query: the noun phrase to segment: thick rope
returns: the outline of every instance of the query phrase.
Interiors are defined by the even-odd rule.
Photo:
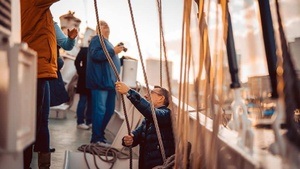
[[[97,2],[98,1],[94,0],[94,4],[96,16],[98,32],[99,32],[99,36],[100,43],[104,51],[106,57],[110,65],[113,70],[116,77],[119,82],[120,80],[120,78],[117,70],[109,54],[105,44],[104,42],[104,38],[101,33],[100,22],[98,11]],[[124,112],[125,119],[128,133],[129,136],[131,133],[131,131],[129,123],[128,116],[126,110],[125,102],[124,97],[124,95],[121,95],[121,99]],[[130,152],[130,169],[132,168],[132,149],[131,147],[129,148]]]
[[[192,1],[190,0],[185,0],[183,8],[183,17],[182,30],[181,53],[181,57],[180,76],[180,80],[179,89],[179,102],[177,112],[178,112],[177,121],[177,130],[178,132],[176,145],[175,168],[187,168],[187,135],[188,127],[189,113],[186,111],[189,97],[188,96],[188,87],[186,82],[188,82],[189,66],[191,59],[191,50],[190,27],[190,21]],[[187,91],[185,93],[182,91]]]
[[[205,15],[203,11],[204,5],[204,0],[199,2],[198,9],[198,20],[200,36],[201,40],[200,39],[200,44],[199,57],[200,55],[198,73],[195,80],[194,89],[195,94],[194,95],[197,103],[196,108],[196,122],[194,127],[193,140],[193,151],[192,168],[196,168],[196,167],[201,165],[202,164],[201,160],[196,160],[201,158],[201,153],[203,154],[205,148],[204,145],[204,141],[200,140],[199,139],[198,135],[203,135],[204,131],[203,133],[200,126],[199,127],[200,121],[200,99],[199,95],[200,91],[201,83],[200,85],[204,64],[204,60],[206,60],[205,64],[206,68],[206,79],[209,79],[210,73],[209,75],[210,63],[210,58],[209,47],[208,36],[207,27],[205,19]],[[206,82],[209,82],[209,80],[206,80]]]
[[[167,83],[170,95],[170,96],[174,95],[172,93],[171,82],[170,78],[171,79],[169,71],[168,60],[165,40],[164,33],[163,25],[162,14],[162,7],[161,0],[157,0],[157,2],[159,17],[160,33],[161,41],[163,48],[165,63],[166,72],[167,78]],[[172,112],[174,112],[172,97],[170,97],[170,105]],[[162,57],[160,61],[161,73],[161,82],[162,80]]]
[[[165,161],[163,165],[157,166],[152,169],[169,169],[173,167],[175,163],[175,155],[171,155],[173,156],[168,157],[166,161]]]
[[[164,33],[163,25],[162,12],[162,4],[161,0],[157,0],[157,6],[159,17],[159,21],[160,39],[160,53],[161,55],[161,46],[162,44],[164,55],[165,64],[167,79],[167,83],[169,91],[171,97],[169,98],[170,102],[170,108],[173,113],[171,115],[172,125],[173,133],[175,137],[175,143],[177,139],[177,132],[176,116],[174,112],[175,109],[173,104],[172,97],[173,93],[172,95],[171,81],[171,77],[170,77],[168,61],[167,52]],[[160,55],[160,77],[161,84],[162,82],[162,58]]]
[[[166,157],[164,148],[161,136],[161,134],[157,120],[156,113],[155,115],[154,107],[152,101],[151,95],[150,93],[148,80],[146,74],[145,68],[143,60],[143,58],[140,47],[139,41],[135,24],[135,20],[134,20],[132,8],[130,0],[128,0],[128,3],[130,11],[132,22],[136,39],[136,41],[140,58],[141,61],[144,78],[146,84],[147,90],[148,88],[147,92],[149,96],[151,101],[150,102],[151,109],[152,113],[152,117],[154,122],[155,127],[158,138],[158,142],[159,142],[160,149],[164,163],[166,161]]]

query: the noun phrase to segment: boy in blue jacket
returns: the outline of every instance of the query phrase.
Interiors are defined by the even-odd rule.
[[[163,159],[160,150],[158,139],[156,132],[155,126],[153,121],[149,95],[146,94],[144,99],[140,94],[134,90],[129,88],[125,83],[121,82],[116,82],[116,89],[120,94],[125,94],[130,101],[145,118],[142,123],[138,128],[133,131],[131,135],[127,135],[123,137],[122,142],[123,146],[134,147],[140,144],[139,157],[139,168],[146,169],[151,169],[156,166],[163,164]],[[159,86],[155,86],[153,90],[150,91],[152,101],[157,119],[165,152],[167,158],[175,153],[175,145],[173,132],[172,125],[171,114],[171,110],[167,107],[169,104],[169,93],[166,89]]]

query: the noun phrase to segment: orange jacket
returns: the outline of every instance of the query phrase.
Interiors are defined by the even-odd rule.
[[[38,78],[57,78],[57,63],[56,65],[57,59],[57,49],[56,38],[53,20],[50,8],[51,5],[60,0],[20,0],[21,4],[21,31],[22,41],[27,43],[29,47],[37,51],[38,57]]]

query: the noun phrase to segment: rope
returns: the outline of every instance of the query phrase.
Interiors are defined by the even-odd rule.
[[[152,102],[152,98],[150,93],[148,80],[146,74],[145,68],[143,60],[143,57],[141,51],[138,37],[137,33],[134,19],[133,14],[132,8],[130,0],[128,0],[128,3],[130,11],[132,22],[136,39],[136,41],[140,58],[141,61],[144,78],[146,84],[147,90],[148,88],[147,92],[150,98],[150,104],[152,113],[152,117],[154,122],[155,127],[158,138],[158,142],[159,142],[160,149],[164,163],[166,161],[166,157],[164,147],[163,145],[160,131],[156,116],[154,109],[153,103]]]
[[[162,61],[161,50],[161,46],[162,44],[165,60],[165,64],[167,79],[167,83],[169,91],[171,97],[169,98],[170,102],[170,107],[172,112],[174,112],[174,107],[172,99],[172,92],[169,69],[168,63],[168,59],[166,49],[166,45],[165,41],[163,25],[162,14],[162,7],[161,0],[157,0],[157,6],[159,17],[159,21],[160,39],[160,77],[161,87],[162,85]],[[172,125],[173,133],[175,137],[175,143],[177,139],[176,135],[176,119],[174,114],[171,114]]]
[[[165,164],[158,166],[152,168],[154,169],[169,169],[173,167],[175,163],[175,155],[171,155],[173,156],[168,157],[164,163]]]
[[[211,63],[210,62],[209,44],[208,39],[208,34],[207,27],[205,19],[205,15],[203,11],[204,5],[204,0],[199,2],[198,7],[198,20],[200,36],[200,46],[199,57],[200,55],[199,63],[199,67],[197,76],[196,76],[194,89],[196,102],[197,103],[196,108],[196,124],[195,122],[193,137],[194,135],[193,142],[193,153],[192,168],[196,168],[197,166],[201,166],[201,160],[195,160],[200,158],[200,153],[204,154],[205,148],[204,144],[206,142],[199,139],[198,135],[203,135],[204,132],[203,132],[199,126],[200,122],[200,99],[199,94],[200,92],[201,80],[203,68],[205,62],[206,74],[206,79],[209,79],[210,75],[209,71]],[[209,83],[209,80],[205,80],[204,84],[205,83]],[[204,96],[207,97],[207,95]],[[206,62],[203,61],[205,60]]]
[[[161,41],[163,48],[164,55],[165,59],[165,64],[167,79],[167,83],[170,95],[172,96],[172,91],[170,77],[168,62],[168,59],[166,49],[166,45],[165,41],[163,25],[162,18],[162,7],[161,0],[157,0],[158,11],[159,15],[160,34]],[[170,99],[171,109],[173,113],[174,111],[172,103],[172,97],[168,98]],[[162,60],[161,58],[160,63],[161,71],[160,69],[161,75],[161,82],[162,80]]]
[[[189,64],[191,60],[191,48],[190,25],[190,19],[192,0],[185,0],[183,8],[183,16],[182,29],[181,52],[181,57],[180,76],[180,80],[179,89],[179,102],[177,112],[178,112],[177,121],[177,132],[178,130],[177,136],[176,147],[175,168],[186,168],[187,166],[187,139],[188,127],[189,113],[186,112],[187,108],[188,101],[188,86],[187,88]],[[187,91],[185,94],[183,91]]]
[[[161,4],[161,0],[157,0],[158,9],[159,19],[159,28],[160,44],[160,86],[162,86],[162,30],[161,21],[160,23],[161,19],[161,12],[162,8]]]
[[[93,143],[91,144],[85,144],[78,147],[78,150],[84,153],[84,158],[87,165],[88,169],[90,169],[90,167],[87,158],[87,153],[89,153],[93,155],[93,159],[95,167],[98,169],[100,169],[99,168],[96,161],[97,157],[101,160],[107,163],[109,163],[111,164],[110,169],[113,168],[114,165],[118,158],[119,159],[131,159],[131,156],[115,148],[103,146],[98,144]]]
[[[98,38],[99,36],[100,43],[104,51],[106,57],[109,63],[112,68],[114,73],[117,78],[118,81],[120,81],[120,78],[117,70],[109,54],[104,42],[104,38],[101,33],[100,23],[99,23],[100,21],[98,13],[97,2],[98,1],[94,0],[94,4],[96,17],[99,35]],[[125,104],[124,95],[121,95],[121,99],[124,112],[125,119],[128,133],[129,136],[131,134],[131,130],[130,127],[127,113]],[[132,168],[132,149],[131,147],[129,148],[130,154],[130,169]]]

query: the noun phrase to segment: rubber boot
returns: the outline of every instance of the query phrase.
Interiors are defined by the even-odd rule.
[[[39,154],[38,152],[38,163],[39,169],[50,169],[51,161],[51,154],[50,152],[44,153],[40,152]]]

